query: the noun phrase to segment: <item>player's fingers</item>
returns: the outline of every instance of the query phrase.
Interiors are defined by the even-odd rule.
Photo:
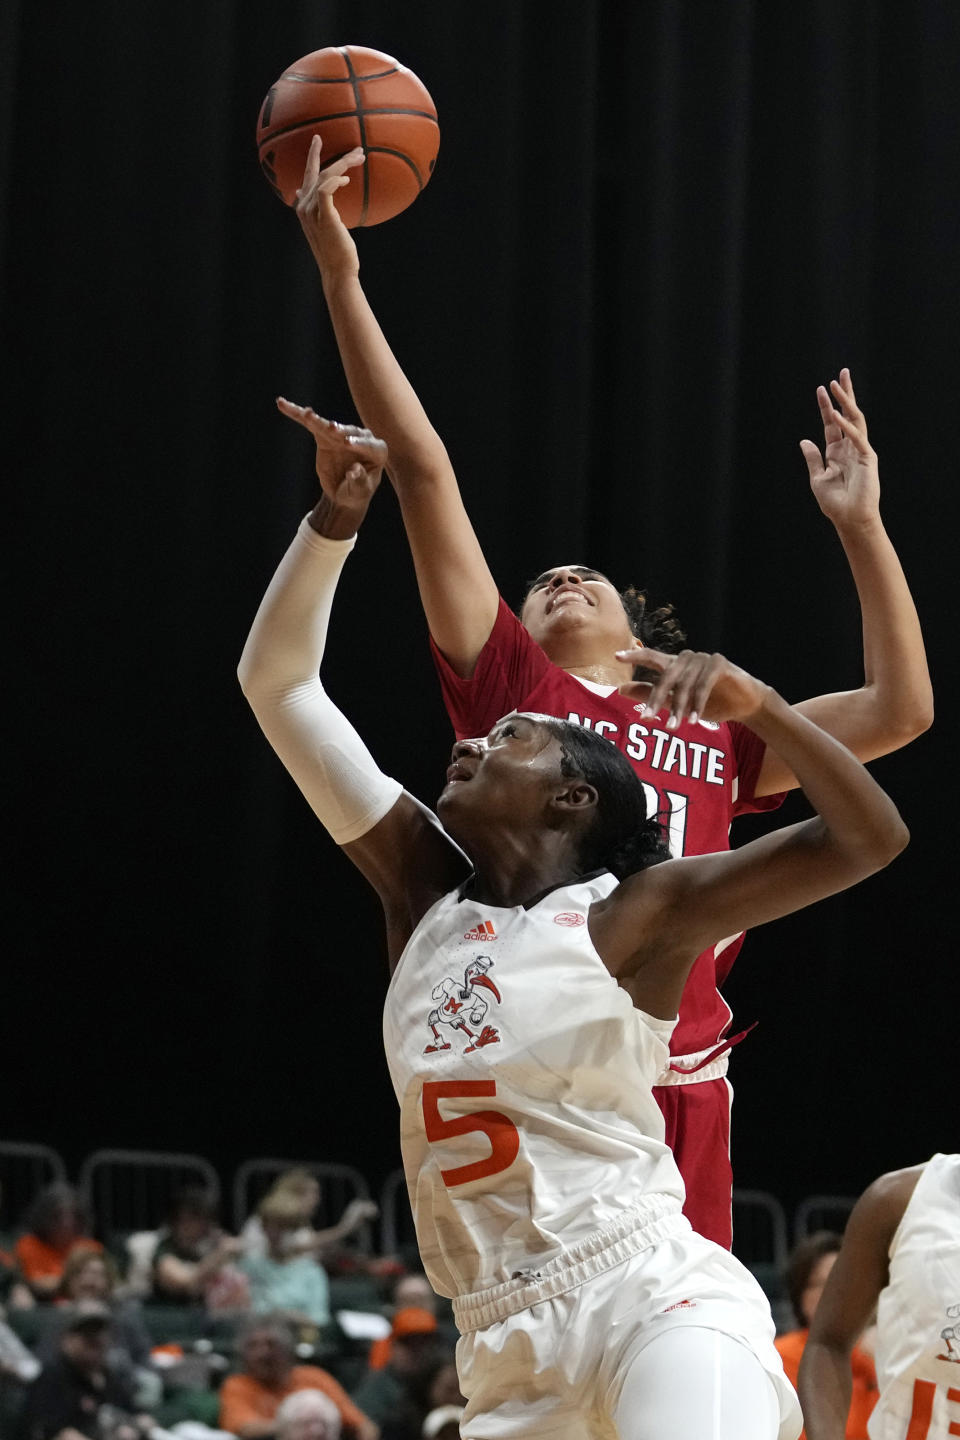
[[[871,452],[871,448],[864,425],[857,420],[843,416],[838,416],[839,424],[843,434],[852,441],[859,453],[865,457]]]
[[[721,654],[704,655],[704,663],[699,672],[696,685],[691,696],[691,710],[689,718],[693,723],[703,714],[714,686],[726,663],[725,659]]]
[[[346,184],[350,178],[344,173],[349,169],[363,163],[365,159],[365,153],[362,147],[358,146],[324,168],[316,179],[321,189],[330,185],[335,179]]]
[[[837,413],[825,386],[817,386],[817,399],[824,430],[825,443],[829,445],[841,439],[842,433],[836,423]]]
[[[849,419],[857,420],[861,418],[852,389],[847,389],[839,379],[831,381],[830,388],[835,400],[842,408],[842,413]]]
[[[677,667],[680,663],[680,657],[675,655],[662,655],[657,652],[648,652],[647,658],[653,661],[651,668],[660,669],[663,661],[662,672],[657,680],[653,683],[642,713],[648,716],[656,715],[663,709],[668,708],[675,681],[678,675]]]
[[[287,417],[310,429],[310,418],[314,413],[307,407],[303,407],[291,402],[284,397],[278,395],[275,402],[279,410]]]
[[[388,456],[386,443],[372,436],[365,439],[359,440],[348,436],[348,444],[353,452],[361,457],[368,464],[382,469],[386,464]]]
[[[866,417],[857,403],[849,368],[841,369],[839,382],[833,382],[839,385],[843,395],[843,412],[850,420],[854,421],[866,436],[868,432]]]
[[[638,643],[630,648],[615,651],[615,658],[620,662],[634,666],[644,663],[649,652],[648,648]]]
[[[304,172],[303,189],[315,182],[320,169],[320,159],[322,147],[322,141],[319,134],[315,134],[311,140]]]
[[[799,442],[808,470],[811,481],[821,477],[825,470],[823,458],[817,445],[808,439],[804,439]]]
[[[678,674],[673,689],[670,708],[671,712],[667,722],[667,728],[674,729],[687,717],[690,709],[691,696],[695,690],[701,673],[709,657],[700,653],[693,652],[683,654],[677,669]]]

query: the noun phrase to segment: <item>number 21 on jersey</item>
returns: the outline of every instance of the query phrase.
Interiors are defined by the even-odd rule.
[[[441,1170],[441,1176],[446,1186],[451,1188],[505,1171],[514,1162],[519,1150],[519,1132],[511,1120],[501,1112],[492,1109],[476,1110],[447,1119],[440,1112],[440,1101],[476,1097],[488,1098],[496,1095],[495,1080],[459,1081],[425,1081],[421,1095],[426,1137],[432,1143],[437,1143],[473,1132],[481,1132],[490,1143],[490,1155],[473,1162]]]

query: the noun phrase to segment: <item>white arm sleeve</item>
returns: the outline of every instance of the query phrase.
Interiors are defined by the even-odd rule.
[[[357,732],[328,697],[319,678],[333,596],[342,567],[356,540],[330,540],[314,531],[305,518],[265,592],[243,651],[238,670],[241,686],[269,742],[322,823],[339,845],[362,837],[388,813],[402,793],[402,785],[381,772]]]

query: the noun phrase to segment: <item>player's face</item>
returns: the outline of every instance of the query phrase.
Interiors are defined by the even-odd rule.
[[[486,737],[457,742],[453,747],[446,785],[440,796],[437,808],[445,827],[456,838],[457,825],[473,821],[516,820],[518,829],[523,818],[542,814],[545,801],[562,779],[560,744],[537,715],[512,713],[498,722]]]
[[[548,569],[534,581],[523,604],[520,619],[528,631],[550,656],[551,647],[575,631],[597,638],[598,645],[603,647],[602,660],[610,660],[609,650],[633,646],[635,640],[618,592],[604,574],[587,567],[569,564]]]

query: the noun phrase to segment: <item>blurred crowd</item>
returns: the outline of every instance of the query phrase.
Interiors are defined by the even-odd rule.
[[[72,1187],[54,1183],[39,1193],[11,1236],[0,1238],[0,1440],[319,1440],[447,1440],[458,1435],[464,1405],[454,1363],[456,1334],[449,1303],[436,1296],[412,1257],[372,1255],[351,1241],[378,1214],[375,1203],[353,1200],[331,1227],[314,1224],[320,1201],[319,1181],[307,1169],[281,1174],[236,1235],[222,1228],[214,1199],[202,1188],[178,1192],[161,1228],[102,1240]],[[841,1235],[824,1229],[801,1239],[777,1281],[780,1299],[778,1349],[794,1384],[814,1311],[841,1244]],[[869,1328],[852,1355],[853,1395],[846,1440],[865,1440],[877,1389]]]
[[[0,1238],[0,1440],[226,1440],[443,1440],[458,1435],[463,1405],[453,1361],[456,1334],[448,1302],[439,1299],[409,1257],[374,1255],[350,1241],[378,1214],[371,1200],[354,1199],[332,1226],[314,1224],[320,1201],[318,1180],[307,1168],[282,1173],[236,1235],[222,1227],[214,1198],[201,1188],[186,1188],[175,1196],[164,1224],[157,1229],[101,1239],[75,1188],[57,1182],[40,1191],[11,1233]]]

